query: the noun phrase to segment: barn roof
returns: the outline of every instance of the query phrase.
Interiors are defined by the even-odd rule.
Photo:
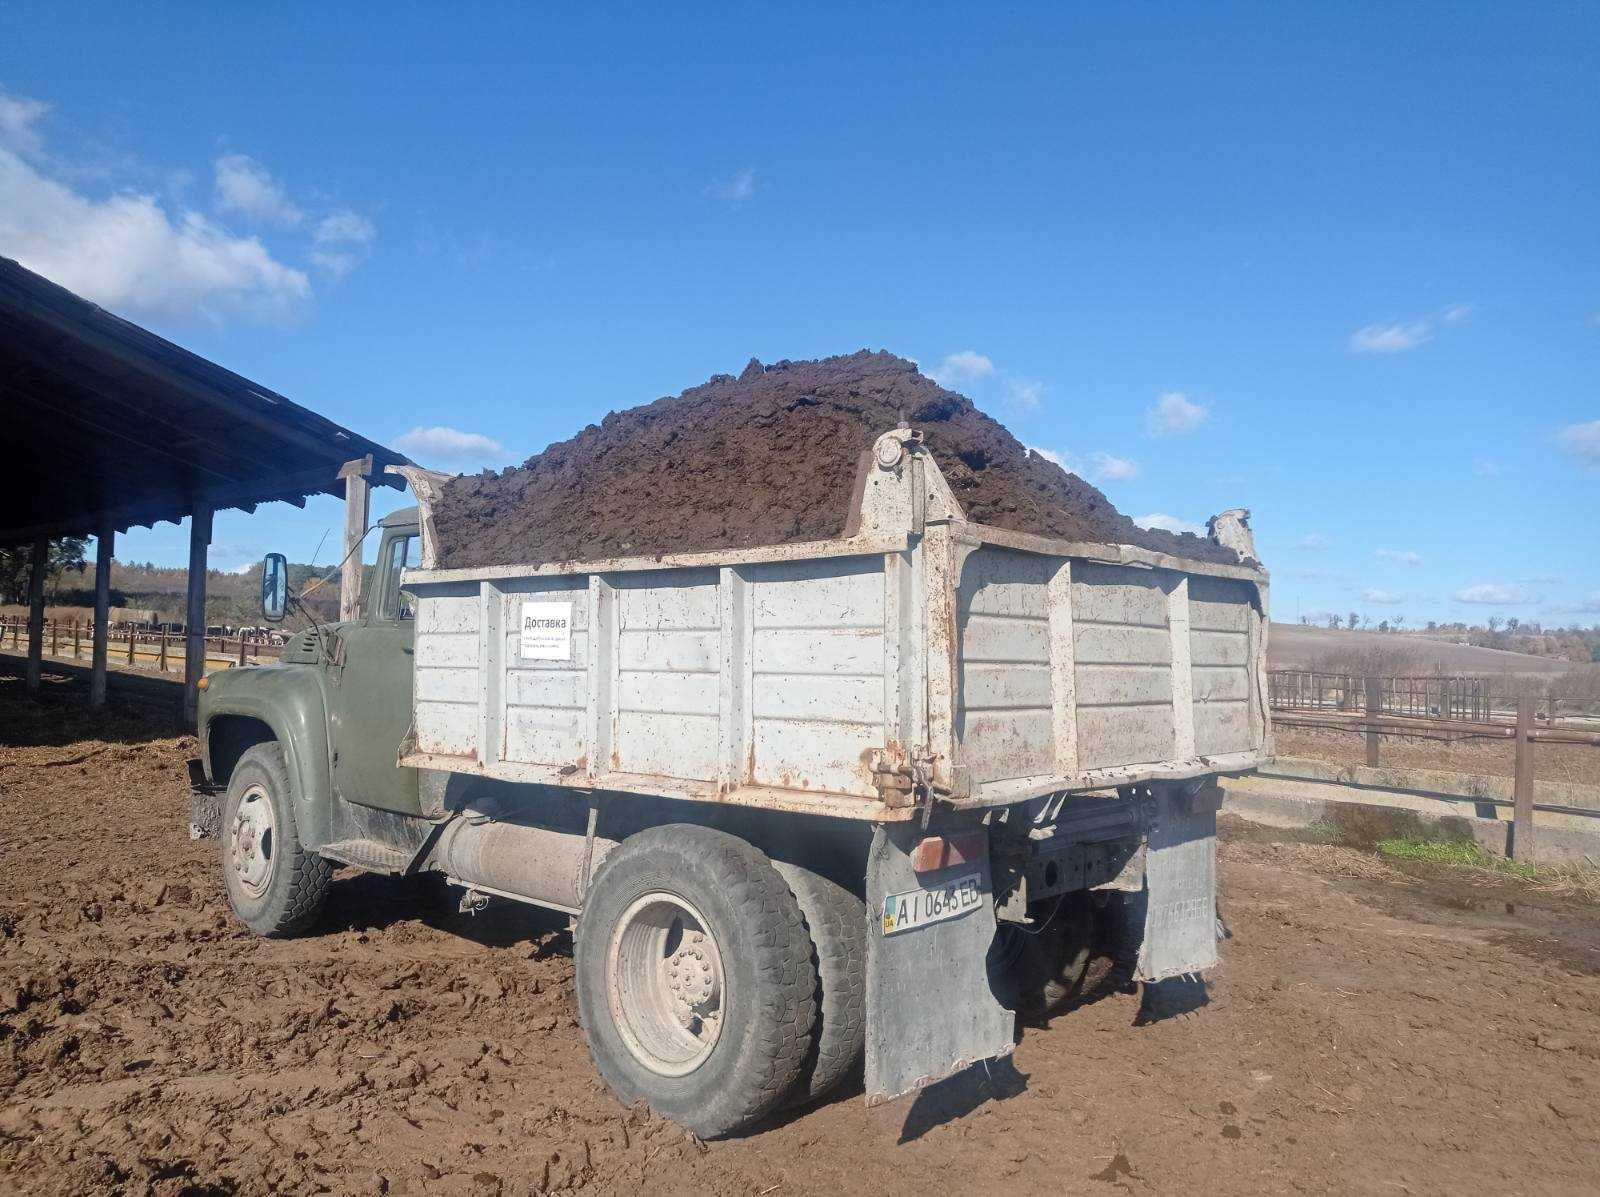
[[[383,467],[408,462],[407,457],[357,434],[240,375],[196,355],[71,293],[8,259],[0,258],[0,446],[0,544],[47,536],[93,534],[107,520],[117,529],[183,519],[198,505],[252,510],[257,503],[281,499],[299,505],[311,494],[344,495],[340,465],[371,454],[374,484],[404,485]]]

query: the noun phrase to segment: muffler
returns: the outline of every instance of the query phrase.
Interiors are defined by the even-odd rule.
[[[432,867],[445,873],[453,881],[481,891],[541,905],[575,915],[581,909],[588,880],[618,842],[595,835],[592,842],[583,831],[554,829],[543,825],[499,819],[468,808],[444,829],[432,855]]]

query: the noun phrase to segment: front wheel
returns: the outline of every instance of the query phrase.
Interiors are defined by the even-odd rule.
[[[252,932],[269,937],[290,937],[307,931],[321,912],[330,885],[333,865],[301,844],[282,750],[276,742],[254,745],[241,756],[232,773],[223,804],[220,841],[224,883],[234,913]]]
[[[625,1104],[645,1099],[653,1109],[705,1139],[731,1133],[772,1110],[799,1078],[811,1044],[817,980],[805,924],[794,897],[765,855],[743,840],[710,828],[674,824],[638,833],[611,852],[595,877],[575,935],[576,984],[581,1022],[600,1074]]]

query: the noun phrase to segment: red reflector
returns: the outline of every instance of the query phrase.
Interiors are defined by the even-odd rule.
[[[981,862],[987,853],[987,837],[985,832],[978,831],[944,836],[931,836],[921,840],[911,854],[912,868],[919,873],[930,872],[955,866]]]

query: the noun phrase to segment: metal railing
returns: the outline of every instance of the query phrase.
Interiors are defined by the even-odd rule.
[[[1510,844],[1513,857],[1532,860],[1534,839],[1533,804],[1535,745],[1544,743],[1600,746],[1600,733],[1591,724],[1557,723],[1560,700],[1526,695],[1494,695],[1486,677],[1365,677],[1309,671],[1269,671],[1269,704],[1274,725],[1351,732],[1365,736],[1366,766],[1379,768],[1382,736],[1449,741],[1509,739],[1514,745],[1514,823]],[[1541,704],[1550,712],[1544,719],[1536,711]]]
[[[1472,722],[1512,722],[1522,694],[1495,690],[1496,678],[1481,676],[1384,676],[1372,678],[1359,675],[1305,670],[1274,670],[1269,672],[1269,706],[1284,711],[1368,712],[1368,684],[1377,681],[1379,700],[1373,711],[1404,717]],[[1566,717],[1592,717],[1600,713],[1600,701],[1566,698],[1546,694],[1535,697],[1535,711],[1539,718],[1550,721]]]

